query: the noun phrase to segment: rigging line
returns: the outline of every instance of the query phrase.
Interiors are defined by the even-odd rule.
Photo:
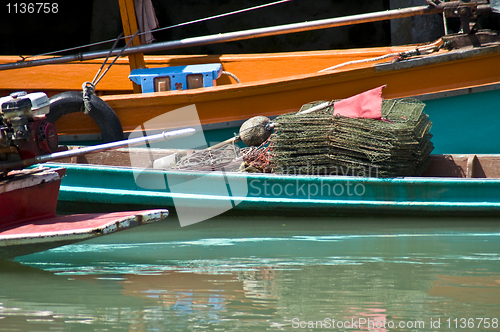
[[[155,29],[150,31],[151,33],[165,30],[188,25],[191,24],[207,21],[209,20],[223,17],[241,13],[253,10],[271,6],[294,0],[280,0],[275,2],[274,2],[256,6],[230,12],[209,17],[186,22],[162,28]],[[109,39],[111,40],[102,41],[84,45],[82,46],[78,46],[57,51],[55,51],[29,56],[24,57],[20,56],[23,60],[30,58],[41,56],[51,55],[63,52],[71,51],[87,47],[91,47],[108,43],[115,41],[115,39]],[[124,39],[132,37],[132,35],[127,35],[129,36],[121,37],[121,39]],[[138,35],[141,36],[149,32],[142,32]]]
[[[116,47],[119,41],[123,35],[125,33],[121,32],[119,36],[117,38],[106,58],[105,60],[96,74],[93,80],[92,79],[92,84],[95,84],[95,82],[99,75],[103,69],[109,58],[111,54]]]
[[[222,14],[212,16],[205,18],[195,20],[182,23],[162,28],[155,29],[150,32],[153,32],[160,31],[169,29],[183,26],[195,23],[197,23],[223,17],[241,13],[249,11],[266,7],[286,2],[293,1],[294,0],[281,0],[275,2],[256,6],[234,11]]]
[[[125,49],[130,45],[134,38],[138,36],[140,31],[141,30],[137,30],[136,32],[130,39],[125,46],[119,53],[115,58],[109,65],[106,69],[99,77],[94,84],[94,86],[98,84],[99,82],[103,77],[109,70],[111,67],[117,60],[122,54]]]

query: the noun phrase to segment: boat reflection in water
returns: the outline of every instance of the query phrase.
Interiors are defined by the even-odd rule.
[[[219,329],[229,331],[295,330],[302,326],[336,324],[357,321],[357,331],[423,330],[434,331],[430,323],[439,321],[442,329],[451,330],[447,322],[456,318],[490,318],[490,323],[500,316],[500,244],[497,220],[395,219],[291,219],[219,218],[182,228],[174,218],[92,241],[18,258],[16,262],[4,261],[0,262],[0,319],[2,328],[9,330],[67,330],[76,331],[108,329],[147,331],[202,331]],[[498,329],[478,327],[476,321],[475,331]],[[388,328],[389,321],[396,325],[394,329]]]

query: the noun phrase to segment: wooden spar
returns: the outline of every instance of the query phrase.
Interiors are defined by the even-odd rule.
[[[130,47],[123,51],[122,55],[151,52],[158,52],[176,49],[249,39],[321,29],[386,20],[423,15],[442,13],[445,9],[449,10],[461,3],[460,1],[446,2],[444,7],[435,7],[423,6],[392,10],[327,19],[262,28],[197,37],[189,38],[184,39]],[[57,57],[53,58],[19,62],[0,65],[0,70],[14,69],[41,65],[63,63],[74,61],[81,61],[105,57],[109,54],[109,51],[96,51],[74,55]],[[490,5],[478,5],[478,11],[487,10]],[[122,50],[118,49],[110,54],[115,56],[119,54]]]
[[[35,164],[47,162],[81,155],[120,148],[128,146],[132,146],[164,140],[165,141],[175,138],[179,138],[193,135],[197,131],[193,128],[181,129],[148,136],[139,137],[131,139],[92,146],[84,147],[85,148],[57,152],[50,154],[38,156],[30,159],[26,159],[19,161],[0,163],[0,172],[4,172],[16,169],[21,169]]]
[[[134,6],[134,0],[118,0],[119,2],[120,11],[122,22],[124,34],[126,36],[130,36],[136,33],[138,29],[137,19]],[[131,70],[146,67],[143,53],[128,54],[130,68]],[[133,89],[134,93],[141,93],[142,91],[140,86],[133,82],[132,81]],[[131,43],[132,46],[141,46],[140,38],[135,38]]]

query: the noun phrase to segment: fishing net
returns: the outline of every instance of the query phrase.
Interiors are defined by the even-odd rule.
[[[195,151],[194,153],[181,157],[171,169],[176,170],[205,171],[237,171],[242,163],[242,155],[239,148],[233,143],[214,149],[208,149]]]
[[[270,161],[270,152],[271,146],[268,139],[263,143],[257,147],[256,146],[242,149],[242,158],[243,162],[240,166],[239,171],[245,172],[258,173],[271,173],[272,169]]]
[[[277,123],[275,132],[270,139],[270,147],[266,153],[273,172],[287,174],[332,175],[345,175],[383,177],[410,176],[420,175],[427,167],[430,161],[430,153],[433,149],[429,132],[432,124],[423,110],[426,104],[414,99],[400,99],[396,100],[384,100],[382,104],[382,120],[345,117],[333,115],[333,106],[315,112],[303,114],[297,113],[280,116],[273,121]],[[321,102],[304,105],[301,110],[305,110]]]
[[[346,117],[333,114],[334,104],[322,110],[306,113],[296,113],[279,116],[274,121],[274,133],[268,138],[257,130],[265,124],[267,129],[268,119],[255,119],[247,124],[253,134],[246,138],[250,141],[264,141],[261,145],[242,149],[237,147],[234,139],[229,143],[218,148],[205,149],[180,158],[172,169],[180,170],[261,172],[268,173],[322,175],[344,175],[378,177],[414,176],[422,174],[430,163],[430,154],[433,149],[430,131],[432,123],[423,111],[425,104],[415,99],[398,99],[396,100],[383,100],[381,112],[383,120]],[[304,105],[300,111],[305,111],[323,101]]]

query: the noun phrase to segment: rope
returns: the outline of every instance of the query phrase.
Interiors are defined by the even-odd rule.
[[[94,94],[95,90],[95,85],[90,82],[85,82],[82,84],[83,94],[84,110],[84,114],[89,114],[92,108],[91,100],[91,96]]]
[[[344,63],[333,66],[319,71],[320,72],[330,71],[333,70],[346,66],[353,64],[365,63],[370,62],[381,60],[388,58],[394,57],[399,55],[399,53],[391,53],[393,54],[388,54],[381,56],[373,58],[358,60],[349,61]]]
[[[97,76],[102,69],[109,58],[109,57],[113,51],[113,49],[111,49],[108,55],[100,69],[94,78],[93,82],[91,82],[95,85],[99,84],[98,83],[109,70],[111,67],[117,60],[122,54],[127,47],[131,44],[135,37],[139,35],[140,30],[137,30],[135,34],[131,37],[127,43],[121,50],[117,55],[114,60],[110,63],[106,70],[96,79]],[[115,47],[117,43],[116,41],[114,47]]]
[[[222,71],[222,74],[232,77],[237,83],[241,83],[241,82],[237,77],[237,76],[231,73],[226,71]]]
[[[388,58],[395,58],[399,61],[410,57],[419,55],[428,54],[435,52],[442,48],[444,42],[440,38],[439,40],[431,44],[418,48],[418,47],[413,50],[403,52],[393,53],[388,54],[377,57],[366,59],[349,61],[344,63],[340,64],[318,71],[318,72],[322,72],[334,70],[342,67],[354,64],[366,63],[371,62],[382,60]]]
[[[83,94],[84,109],[84,113],[87,114],[91,111],[92,107],[91,102],[91,97],[95,92],[95,87],[109,70],[112,66],[122,54],[125,49],[130,45],[134,38],[138,35],[140,30],[137,30],[135,34],[130,39],[125,46],[117,55],[114,60],[110,63],[104,72],[102,71],[109,58],[116,47],[119,41],[123,34],[123,32],[119,35],[105,60],[91,82],[84,82],[82,86]]]
[[[109,58],[112,52],[116,47],[119,41],[123,35],[123,32],[122,32],[115,41],[112,47],[105,60],[96,74],[93,80],[92,79],[92,84],[96,84],[95,82],[98,76],[101,72]]]

